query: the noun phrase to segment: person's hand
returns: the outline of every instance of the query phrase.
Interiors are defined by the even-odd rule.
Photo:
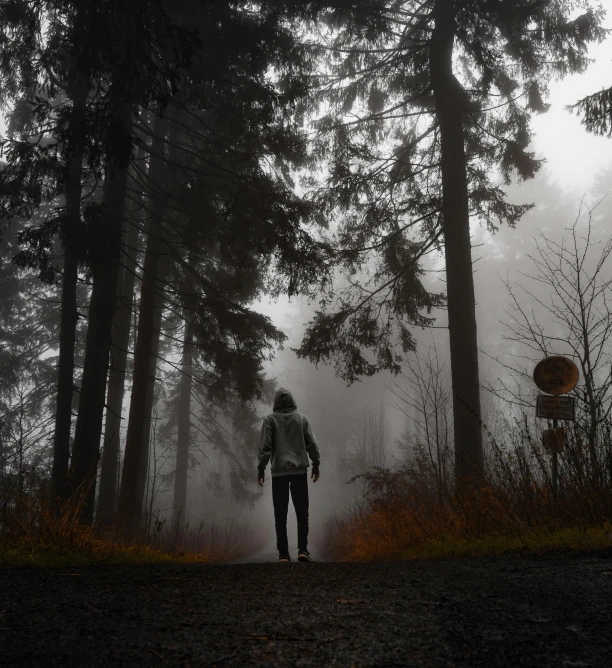
[[[320,473],[318,468],[314,469],[314,467],[311,474],[311,478],[314,484],[315,483],[318,481],[318,480],[320,476]]]
[[[264,486],[264,477],[262,474],[261,477],[258,473],[257,478],[257,484],[262,487]]]

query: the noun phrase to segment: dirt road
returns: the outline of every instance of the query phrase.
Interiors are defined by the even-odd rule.
[[[319,563],[104,567],[65,570],[0,570],[0,666],[86,666],[109,665],[136,666],[470,666],[612,666],[612,559],[599,557],[547,558],[509,556],[492,558],[368,564]]]

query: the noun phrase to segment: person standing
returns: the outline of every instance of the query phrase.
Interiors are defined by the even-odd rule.
[[[271,465],[272,491],[279,562],[291,562],[287,534],[287,517],[290,494],[296,511],[298,535],[298,561],[312,561],[307,547],[309,526],[308,519],[309,502],[307,473],[309,466],[308,456],[312,462],[312,481],[316,483],[319,478],[320,456],[317,442],[307,417],[297,411],[297,405],[291,393],[287,389],[279,388],[274,399],[273,412],[264,419],[261,429],[257,481],[260,486],[264,485],[265,470],[269,461]]]

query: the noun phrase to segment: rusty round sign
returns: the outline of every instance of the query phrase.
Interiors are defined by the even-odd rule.
[[[533,378],[538,388],[542,391],[549,394],[558,395],[564,394],[572,390],[577,384],[579,377],[579,371],[574,362],[567,358],[562,356],[551,356],[540,361],[536,366],[534,371]]]

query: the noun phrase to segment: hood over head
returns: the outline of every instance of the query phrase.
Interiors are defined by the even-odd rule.
[[[290,391],[284,388],[279,388],[275,395],[273,407],[273,411],[286,410],[297,410],[297,406],[295,401]]]

